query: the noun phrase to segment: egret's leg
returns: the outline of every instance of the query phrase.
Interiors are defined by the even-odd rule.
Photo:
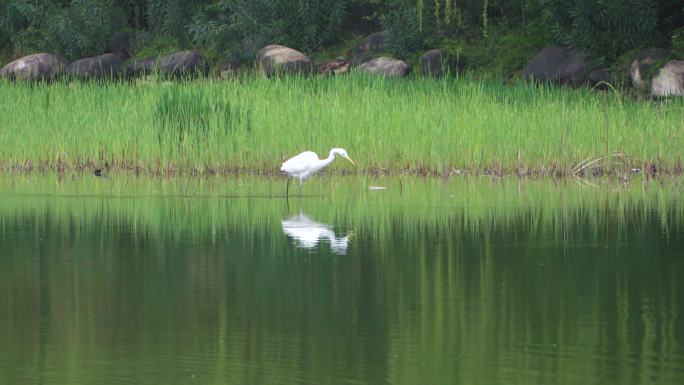
[[[299,188],[299,197],[301,200],[302,188],[302,179],[300,179]]]

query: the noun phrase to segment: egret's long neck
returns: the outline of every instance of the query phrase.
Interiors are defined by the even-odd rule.
[[[331,150],[328,157],[322,160],[321,164],[323,168],[324,167],[330,164],[335,158],[335,154],[334,150]]]

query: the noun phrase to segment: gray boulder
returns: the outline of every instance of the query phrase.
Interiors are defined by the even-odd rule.
[[[581,85],[586,79],[588,68],[586,56],[582,52],[572,49],[563,47],[554,46],[545,48],[530,61],[524,70],[523,77],[528,80],[533,80],[545,82],[552,82],[576,86]]]
[[[655,96],[684,96],[684,61],[672,60],[667,63],[664,67],[659,70],[657,74],[653,77],[651,85],[651,94]]]
[[[152,73],[157,67],[157,63],[159,59],[155,57],[149,57],[138,60],[135,60],[127,64],[126,68],[128,75],[133,76],[147,75]]]
[[[653,64],[657,61],[666,57],[669,53],[666,49],[653,48],[642,52],[638,55],[632,63],[630,69],[630,77],[634,87],[644,89],[649,87],[648,80],[645,75],[651,66]]]
[[[206,62],[204,58],[199,52],[192,50],[188,50],[179,52],[159,58],[153,57],[146,58],[132,62],[127,65],[127,70],[128,74],[133,76],[142,75],[146,75],[156,71],[161,74],[169,76],[176,76],[194,74],[206,73]]]
[[[165,74],[172,76],[177,76],[185,74],[202,74],[206,72],[206,62],[203,56],[198,52],[194,50],[188,50],[179,52],[160,58],[157,64],[160,71]]]
[[[267,76],[272,76],[278,74],[311,74],[314,70],[314,65],[308,57],[299,51],[280,45],[268,45],[260,50],[256,56],[256,61],[258,70]]]
[[[411,67],[404,61],[387,57],[380,57],[364,63],[359,67],[362,71],[372,74],[395,77],[407,75]]]
[[[447,54],[445,50],[438,49],[434,49],[426,52],[420,57],[421,73],[426,76],[432,76],[439,77],[444,75],[448,71]]]
[[[50,80],[62,75],[66,70],[68,63],[64,58],[56,55],[45,53],[40,53],[23,57],[8,64],[0,70],[0,77],[12,79],[37,80]]]
[[[351,64],[355,66],[364,63],[373,59],[375,55],[382,53],[387,50],[389,42],[390,35],[389,31],[380,31],[382,32],[377,32],[370,35],[361,40],[350,52],[351,60]]]
[[[81,59],[73,62],[69,65],[67,70],[70,75],[75,77],[84,79],[86,78],[93,79],[118,77],[121,73],[123,66],[123,61],[119,56],[111,53],[108,53],[103,55]]]

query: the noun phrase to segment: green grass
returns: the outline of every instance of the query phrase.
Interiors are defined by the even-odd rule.
[[[407,78],[391,79],[363,76],[266,79],[249,75],[227,82],[212,80],[169,82],[159,80],[112,83],[76,83],[35,84],[0,82],[0,167],[4,169],[80,169],[106,166],[149,173],[184,172],[246,172],[275,173],[283,160],[307,149],[325,156],[331,147],[345,147],[359,166],[354,171],[405,171],[446,174],[455,169],[471,171],[492,170],[497,173],[530,172],[568,174],[579,162],[618,151],[634,155],[637,166],[655,164],[660,171],[678,173],[684,138],[684,99],[661,101],[630,101],[615,94],[518,83],[507,86],[496,80]],[[349,166],[336,164],[331,169],[349,171]]]

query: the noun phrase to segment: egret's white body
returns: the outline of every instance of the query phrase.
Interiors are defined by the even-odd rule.
[[[334,160],[336,155],[339,155],[348,160],[353,164],[354,163],[345,150],[341,148],[332,148],[328,157],[320,160],[317,154],[311,151],[305,151],[289,159],[282,164],[281,170],[288,175],[288,196],[289,194],[289,179],[294,178],[299,179],[301,189],[301,183],[328,165]]]
[[[311,250],[315,248],[321,240],[327,240],[330,244],[332,252],[336,254],[345,255],[347,250],[349,241],[349,235],[342,237],[337,237],[329,225],[323,224],[315,221],[302,213],[282,221],[282,228],[284,233],[295,240],[297,246],[306,249]]]

